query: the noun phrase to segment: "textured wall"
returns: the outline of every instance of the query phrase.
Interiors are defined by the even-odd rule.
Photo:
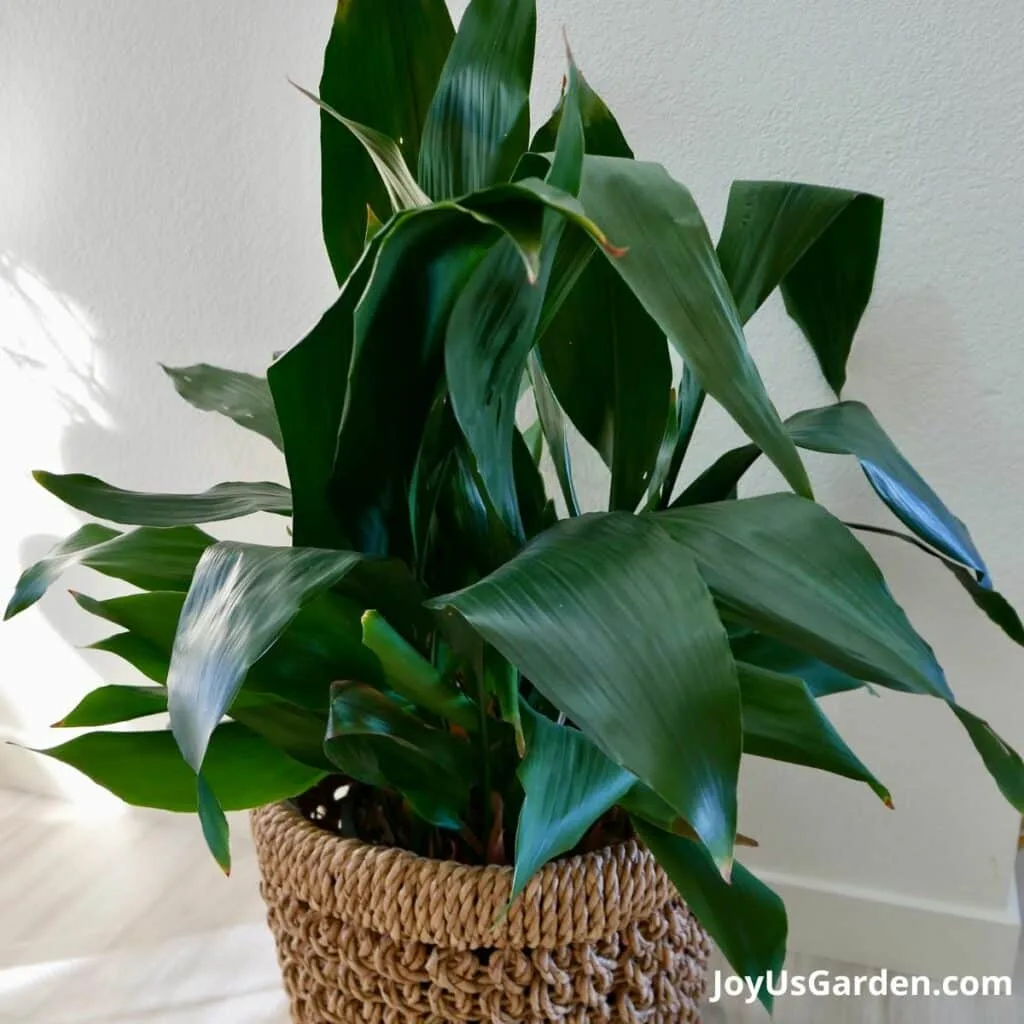
[[[0,555],[2,580],[76,522],[25,477],[34,466],[93,472],[126,486],[201,488],[221,478],[278,478],[282,470],[269,446],[179,402],[156,364],[208,360],[253,369],[302,333],[330,298],[332,280],[318,238],[316,114],[284,81],[314,83],[333,4],[241,0],[163,4],[141,0],[7,1],[0,42],[5,88],[0,94],[0,410],[4,521]],[[564,25],[582,69],[616,112],[638,154],[662,161],[692,188],[715,232],[732,177],[786,177],[867,189],[887,197],[886,222],[875,294],[852,359],[847,396],[866,400],[916,465],[971,527],[1004,592],[1024,607],[1024,548],[1020,545],[1024,358],[1020,348],[1024,135],[1024,7],[1016,0],[880,2],[541,0],[536,114],[546,114],[558,90]],[[741,825],[763,843],[751,860],[769,871],[900,900],[959,904],[964,913],[996,913],[1006,906],[1017,827],[949,713],[936,702],[864,697],[835,697],[830,709],[847,739],[893,791],[898,812],[887,812],[863,787],[778,766],[750,763],[742,783]],[[961,699],[1024,748],[1024,655],[978,618],[943,571],[888,543],[872,545],[914,621],[934,644]],[[61,594],[0,631],[0,717],[31,738],[92,680],[111,677],[113,664],[83,658],[66,645],[95,635]],[[775,300],[749,326],[750,343],[783,413],[828,399],[806,351]],[[854,463],[821,457],[811,460],[819,496],[844,517],[885,522]],[[712,409],[691,459],[693,473],[736,436]],[[0,753],[6,780],[43,785],[24,755]]]

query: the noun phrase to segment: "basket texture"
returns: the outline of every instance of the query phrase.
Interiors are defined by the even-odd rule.
[[[511,868],[467,866],[332,836],[281,804],[253,811],[251,821],[262,877],[261,885],[295,1024],[668,1024],[699,1022],[698,1005],[705,991],[709,940],[651,855],[635,841],[549,864],[537,874],[507,914],[501,917],[511,886]]]

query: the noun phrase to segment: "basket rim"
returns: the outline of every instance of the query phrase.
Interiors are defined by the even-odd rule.
[[[573,942],[594,942],[659,912],[677,893],[648,850],[635,837],[595,851],[549,862],[537,872],[506,912],[514,868],[506,865],[471,865],[425,857],[397,847],[375,846],[358,839],[339,837],[323,829],[286,804],[278,803],[252,811],[251,822],[267,902],[297,901],[315,913],[401,940],[465,949],[491,947],[557,947]]]

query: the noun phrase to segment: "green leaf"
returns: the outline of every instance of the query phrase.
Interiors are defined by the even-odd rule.
[[[773,638],[756,632],[747,632],[730,638],[732,652],[738,664],[743,662],[771,672],[799,679],[806,685],[812,696],[816,698],[836,693],[851,691],[865,687],[863,682],[836,669],[824,662]]]
[[[846,363],[857,327],[870,298],[879,246],[883,208],[883,200],[868,194],[788,182],[738,181],[732,185],[717,254],[743,320],[748,320],[776,287],[781,285],[786,308],[810,341],[826,378],[838,395],[845,381]]]
[[[274,483],[221,483],[199,494],[155,494],[124,490],[110,485],[94,477],[83,474],[60,475],[36,470],[32,475],[40,485],[69,505],[96,517],[117,523],[159,527],[187,525],[226,520],[261,512],[270,512],[285,515],[291,515],[291,496],[288,489]]]
[[[812,492],[800,458],[765,390],[745,342],[741,322],[700,213],[689,192],[658,165],[617,158],[587,156],[580,196],[585,210],[617,244],[629,250],[621,258],[608,258],[649,314],[677,348],[703,388],[717,400],[748,435],[767,453],[796,492],[809,497]]]
[[[81,565],[147,590],[186,590],[201,556],[213,539],[195,527],[158,528],[146,527],[122,534],[115,530],[95,524],[87,524],[52,548],[45,557],[23,572],[3,616],[8,619],[36,602],[65,571],[75,565]]]
[[[369,553],[411,558],[412,544],[408,519],[407,488],[443,368],[443,340],[453,302],[494,237],[494,228],[450,208],[431,208],[402,215],[376,237],[381,241],[372,279],[354,313],[354,341],[343,413],[339,411],[339,431],[321,433],[324,455],[330,447],[332,491],[343,527],[357,549]],[[328,380],[331,387],[338,391],[337,379]]]
[[[819,506],[789,493],[765,496],[671,510],[653,515],[660,526],[692,555],[719,605],[733,618],[820,659],[851,675],[896,689],[953,699],[932,650],[917,634],[889,592],[880,569],[845,526]]]
[[[1024,764],[1016,751],[994,732],[988,723],[954,703],[952,710],[969,735],[991,776],[1008,802],[1019,812],[1024,814]]]
[[[179,368],[161,366],[171,379],[179,395],[198,409],[220,413],[238,424],[263,436],[280,449],[284,447],[280,428],[266,379],[243,372],[228,370],[207,364],[198,364]]]
[[[674,436],[668,441],[663,441],[663,447],[669,447],[667,457],[668,464],[661,482],[657,500],[648,507],[669,507],[671,499],[685,455],[689,448],[706,396],[705,392],[688,366],[684,365],[677,392],[674,415],[670,417],[670,422],[674,421]]]
[[[755,445],[745,445],[727,451],[685,488],[682,492],[668,507],[673,508],[705,504],[736,498],[738,481],[761,455],[760,449]]]
[[[547,443],[556,475],[569,516],[579,516],[580,509],[574,485],[563,411],[553,391],[538,351],[534,349],[529,355],[527,365],[535,402],[540,432]]]
[[[527,149],[529,133],[529,93],[535,42],[536,16],[534,0],[471,0],[450,50],[428,112],[419,159],[419,178],[427,193],[438,200],[458,196],[509,178],[521,153]]]
[[[579,96],[578,105],[584,133],[586,154],[619,157],[632,157],[633,153],[616,120],[602,99],[591,87],[582,74],[576,68],[579,80]],[[566,96],[564,92],[551,117],[537,132],[529,148],[537,153],[553,152],[566,106]]]
[[[224,811],[202,773],[197,775],[197,809],[204,838],[216,861],[226,875],[230,874],[231,864],[229,828]]]
[[[601,456],[611,471],[609,508],[632,511],[646,492],[662,441],[669,406],[671,369],[664,332],[645,310],[609,262],[592,259],[541,338],[540,349],[552,389],[577,429]]]
[[[342,772],[368,784],[398,791],[406,798],[417,815],[436,826],[458,830],[469,795],[470,780],[473,776],[468,759],[469,747],[452,735],[431,728],[378,691],[360,684],[340,683],[333,688],[325,751]]]
[[[475,630],[521,670],[526,677],[616,763],[632,771],[693,825],[721,868],[728,872],[735,829],[735,790],[740,750],[739,692],[727,638],[707,590],[692,561],[678,545],[644,519],[620,513],[584,516],[559,523],[487,578],[459,592],[432,600],[432,606],[461,614]]]
[[[130,632],[122,632],[102,639],[87,645],[87,649],[111,653],[122,659],[153,681],[165,686],[169,662],[169,654],[162,652],[156,645],[137,634]]]
[[[424,121],[454,35],[445,0],[340,0],[326,49],[319,93],[322,100],[343,114],[397,141],[409,167],[416,167]],[[367,205],[382,216],[387,202],[385,190],[366,151],[346,128],[325,112],[321,117],[322,216],[325,245],[339,284],[346,280],[363,247]]]
[[[866,783],[887,804],[891,806],[891,795],[845,743],[815,701],[808,687],[802,680],[737,661],[743,716],[743,753],[815,768]]]
[[[93,732],[40,752],[74,767],[129,804],[179,812],[197,811],[197,786],[195,773],[185,764],[170,730],[118,732]],[[298,795],[316,783],[324,773],[298,763],[239,723],[220,724],[212,735],[204,767],[204,776],[226,810],[244,810]]]
[[[345,397],[344,382],[348,376],[353,346],[354,312],[368,282],[379,243],[385,232],[376,235],[334,302],[310,333],[283,355],[268,370],[269,385],[280,423],[294,507],[293,540],[299,546],[348,547],[343,518],[336,508],[330,488]]]
[[[250,667],[271,646],[304,604],[336,582],[361,558],[353,553],[297,548],[275,548],[219,541],[205,552],[198,567],[179,620],[167,683],[171,726],[185,760],[198,774],[203,765],[207,744],[220,718],[229,709]]]
[[[386,189],[393,213],[409,208],[429,205],[430,199],[419,186],[406,163],[399,145],[391,138],[382,132],[345,117],[315,94],[293,82],[293,86],[302,94],[313,101],[320,109],[343,125],[360,143],[369,156]]]
[[[310,710],[326,714],[330,683],[339,678],[353,678],[375,684],[384,680],[375,655],[362,645],[359,625],[360,607],[334,593],[326,593],[307,603],[265,654],[246,672],[244,688],[255,694],[272,694]],[[153,592],[100,601],[78,594],[73,595],[84,610],[130,630],[89,646],[119,655],[156,682],[165,683],[185,594]]]
[[[524,727],[526,735],[526,755],[519,767],[518,776],[526,793],[516,835],[515,864],[510,903],[523,891],[531,878],[545,863],[574,848],[593,824],[622,798],[636,781],[632,774],[611,761],[579,731],[556,724],[524,705]]]
[[[969,567],[979,574],[984,585],[988,585],[988,569],[963,523],[953,515],[927,483],[906,459],[884,431],[868,408],[860,402],[845,401],[833,405],[801,412],[786,421],[787,430],[800,447],[822,452],[855,455],[874,490],[895,515],[920,538],[947,556]]]
[[[62,719],[52,726],[77,728],[110,725],[166,712],[167,707],[167,691],[161,687],[120,685],[104,685],[90,692]]]
[[[379,658],[387,682],[394,691],[406,699],[472,732],[477,730],[479,722],[479,711],[472,701],[452,682],[444,678],[439,671],[386,622],[376,611],[368,610],[362,617],[362,643]]]
[[[707,853],[696,843],[660,830],[635,817],[633,822],[639,836],[668,875],[678,891],[719,949],[740,976],[763,981],[770,971],[777,978],[784,962],[788,927],[785,908],[781,899],[739,863],[735,865],[731,881],[728,885],[721,877]],[[774,998],[763,983],[758,992],[759,999],[770,1013]]]
[[[955,577],[977,606],[990,620],[1001,628],[1008,637],[1019,645],[1024,646],[1024,625],[1015,609],[1004,596],[979,582],[974,572],[942,556],[913,537],[889,529],[856,523],[847,523],[848,528],[892,537],[914,546],[940,561]]]

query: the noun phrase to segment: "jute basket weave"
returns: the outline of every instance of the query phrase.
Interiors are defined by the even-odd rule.
[[[708,939],[650,854],[635,841],[547,865],[496,926],[510,891],[511,868],[476,867],[425,859],[407,852],[333,837],[281,804],[252,812],[252,827],[262,875],[262,889],[295,1024],[638,1024],[684,1024],[699,1021],[698,1004],[705,990]]]

